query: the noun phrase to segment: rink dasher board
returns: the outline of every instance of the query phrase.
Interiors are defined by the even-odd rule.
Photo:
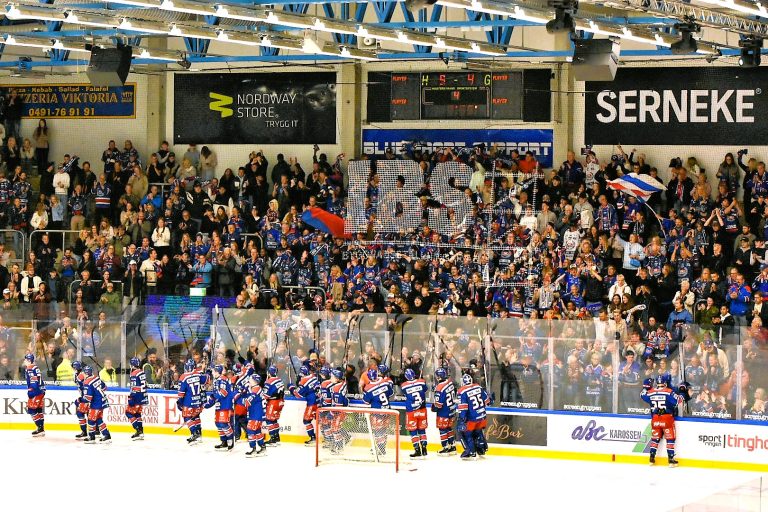
[[[601,415],[577,412],[489,409],[489,426],[487,430],[491,448],[490,454],[561,459],[635,463],[646,463],[650,441],[650,418],[605,414]],[[768,471],[768,423],[754,421],[740,422],[714,419],[682,418],[677,421],[677,457],[687,466],[756,471]],[[173,434],[173,429],[182,423],[181,413],[176,407],[176,393],[152,390],[149,394],[149,404],[144,406],[143,415],[146,434]],[[73,387],[49,388],[46,394],[46,429],[78,431],[74,402],[78,391]],[[26,388],[22,386],[0,386],[0,429],[15,430],[32,428],[26,409]],[[287,398],[280,420],[282,441],[303,442],[306,438],[303,422],[304,401]],[[115,389],[107,392],[111,407],[105,411],[104,419],[110,429],[117,433],[133,431],[124,413],[129,390]],[[428,440],[432,449],[439,449],[439,433],[435,427],[435,414],[428,410]],[[214,408],[203,410],[202,419],[205,436],[217,436],[213,419]],[[401,449],[410,449],[409,437],[401,437]],[[660,459],[666,454],[663,443],[659,451]],[[186,428],[174,435],[187,436]]]

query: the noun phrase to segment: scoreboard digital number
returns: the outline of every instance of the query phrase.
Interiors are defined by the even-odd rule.
[[[523,71],[499,73],[479,72],[424,73],[392,73],[391,78],[391,120],[406,120],[473,119],[522,119]]]

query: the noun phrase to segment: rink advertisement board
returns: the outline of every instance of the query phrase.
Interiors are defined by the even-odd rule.
[[[518,411],[504,411],[491,408],[486,433],[489,442],[497,454],[514,454],[514,450],[523,450],[527,456],[549,456],[548,452],[559,458],[590,458],[597,460],[627,461],[633,457],[646,459],[650,443],[650,418],[560,413],[525,413]],[[706,466],[705,462],[723,463],[719,467],[739,467],[733,464],[750,465],[749,469],[765,469],[768,452],[768,425],[757,423],[742,423],[712,420],[677,420],[677,451],[682,461],[700,461],[699,466]],[[151,392],[143,412],[144,422],[150,433],[169,433],[183,421],[176,407],[176,392]],[[26,409],[26,386],[0,386],[0,430],[31,427],[31,421]],[[46,425],[68,426],[73,432],[78,429],[74,403],[78,391],[74,387],[60,388],[49,386],[46,396]],[[304,441],[305,435],[302,419],[305,405],[304,401],[288,399],[280,418],[281,432],[286,441]],[[125,417],[128,391],[122,389],[106,392],[111,405],[104,417],[108,426],[119,426],[118,435],[130,430],[130,424]],[[435,414],[428,412],[428,442],[439,444],[439,433],[435,426]],[[213,408],[202,411],[203,430],[210,433],[215,431]],[[408,436],[403,436],[401,448],[408,444]],[[665,456],[665,447],[662,443],[660,454]],[[179,434],[188,435],[185,428]]]
[[[496,144],[499,150],[506,150],[508,155],[514,149],[523,154],[530,149],[544,168],[553,167],[553,130],[549,129],[363,129],[363,152],[369,155],[384,155],[387,148],[392,148],[395,155],[399,154],[404,144],[432,152],[446,147],[459,149],[484,144],[488,148]]]
[[[727,67],[687,67],[682,70],[674,68],[634,68],[620,67],[613,82],[585,82],[585,143],[589,145],[601,144],[650,145],[734,145],[741,147],[763,143],[768,137],[768,96],[764,88],[768,78],[768,70],[761,68],[750,69]]]
[[[538,446],[542,447],[547,446],[547,424],[548,418],[544,415],[518,415],[489,413],[487,419],[487,425],[486,435],[488,442],[492,444],[515,445]]]
[[[174,143],[241,144],[336,144],[336,73],[202,73],[202,74],[174,74]]]

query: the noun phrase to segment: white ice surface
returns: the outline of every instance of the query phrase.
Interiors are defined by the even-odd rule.
[[[28,431],[0,431],[0,488],[4,489],[0,510],[76,510],[84,512],[139,510],[143,512],[217,510],[288,512],[304,509],[318,509],[339,512],[489,511],[588,511],[654,512],[686,506],[685,510],[759,510],[756,500],[740,496],[762,474],[746,472],[629,464],[549,460],[498,456],[472,462],[461,462],[458,457],[440,458],[432,453],[428,459],[404,464],[398,475],[391,466],[334,463],[314,468],[314,450],[290,442],[268,450],[267,457],[246,459],[247,444],[241,441],[230,454],[213,451],[217,439],[207,437],[201,445],[189,447],[182,436],[148,435],[143,442],[131,442],[126,434],[116,434],[111,445],[85,445],[73,438],[75,432],[49,431],[45,438],[32,438]]]

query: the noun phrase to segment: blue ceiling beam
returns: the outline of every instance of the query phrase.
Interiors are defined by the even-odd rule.
[[[327,18],[332,19],[338,19],[346,21],[352,21],[351,10],[351,2],[343,2],[339,4],[339,10],[338,17],[333,7],[335,4],[326,2],[322,4],[323,10]],[[350,34],[342,34],[334,33],[333,36],[335,42],[340,44],[351,45],[356,45],[357,41],[357,36]],[[362,22],[366,10],[367,4],[358,4],[356,14],[354,19],[358,22]]]
[[[407,23],[415,25],[414,29],[420,32],[426,32],[427,28],[427,23],[434,23],[439,21],[443,11],[443,5],[433,5],[429,20],[427,18],[427,9],[420,9],[418,12],[419,19],[417,23],[414,18],[413,13],[406,8],[406,4],[404,2],[400,4],[401,10]],[[415,44],[413,46],[416,53],[431,53],[433,47]]]
[[[192,55],[203,56],[207,55],[211,40],[207,39],[201,39],[190,37],[184,37],[184,40],[188,53]],[[215,16],[204,16],[205,23],[212,26],[215,26],[219,24],[219,18]]]
[[[288,12],[300,14],[306,14],[308,10],[309,3],[292,3],[283,3],[283,10]]]
[[[333,62],[350,61],[341,57],[305,55],[295,55],[255,56],[207,56],[203,57],[189,56],[188,58],[191,62],[196,63],[259,62]],[[572,51],[536,51],[532,52],[517,51],[508,52],[506,58],[513,59],[548,58],[567,57],[572,55]],[[426,54],[402,53],[380,56],[384,60],[427,60],[440,61],[440,56],[436,54]],[[662,50],[621,50],[621,57],[648,57],[669,56],[673,54],[666,48]],[[31,67],[87,66],[88,60],[74,60],[57,62],[40,60],[26,63]],[[157,65],[159,61],[151,59],[134,59],[132,64],[143,65]],[[15,61],[0,61],[0,68],[17,68],[19,63]],[[739,56],[739,50],[733,49],[722,49],[722,55],[727,56]],[[762,54],[768,54],[768,49],[764,49]]]
[[[369,3],[373,4],[374,8],[377,18],[380,23],[389,23],[391,20],[398,2],[389,2],[385,0],[376,0]]]

